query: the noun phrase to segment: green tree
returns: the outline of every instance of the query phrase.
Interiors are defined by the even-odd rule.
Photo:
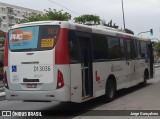
[[[96,25],[100,24],[101,19],[100,18],[99,16],[93,15],[85,14],[78,17],[75,17],[74,19],[76,23],[84,24],[89,25]]]
[[[159,57],[160,57],[160,42],[155,42],[154,47],[154,49]]]
[[[131,30],[126,28],[125,31],[126,33],[133,34],[134,36],[134,32]]]
[[[40,14],[33,16],[27,17],[21,20],[19,23],[23,23],[36,21],[40,21],[53,20],[59,20],[63,21],[71,19],[71,14],[67,13],[68,12],[63,12],[63,10],[58,11],[55,9],[52,10],[50,7],[49,10],[43,10],[46,12],[44,14]]]
[[[104,26],[110,27],[118,29],[120,27],[118,26],[114,23],[113,24],[112,20],[109,20],[111,21],[106,24],[104,20]]]
[[[71,19],[71,14],[70,14],[66,12],[63,13],[63,10],[58,11],[55,9],[52,10],[50,7],[49,10],[45,10],[45,16],[46,16],[48,20],[57,20],[66,21]]]
[[[43,21],[47,20],[47,16],[45,15],[38,14],[38,15],[27,17],[26,18],[21,20],[19,23],[33,22],[36,21]]]
[[[112,20],[110,20],[110,23],[109,21],[106,25],[105,20],[103,20],[104,24],[104,26],[110,27],[118,29],[120,27],[117,25],[116,24],[115,22],[114,24]],[[131,30],[126,28],[125,31],[126,33],[133,34],[134,36],[134,32]],[[121,28],[121,30],[122,30],[122,29]]]

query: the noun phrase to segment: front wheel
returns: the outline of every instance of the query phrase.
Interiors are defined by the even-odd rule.
[[[111,79],[109,79],[106,84],[106,88],[105,95],[106,101],[109,102],[113,100],[115,95],[116,90],[114,81]]]

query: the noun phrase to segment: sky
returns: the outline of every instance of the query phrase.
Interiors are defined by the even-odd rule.
[[[62,10],[71,14],[72,18],[85,14],[91,14],[95,15],[100,16],[101,19],[106,21],[107,24],[112,18],[113,22],[121,28],[123,28],[122,4],[121,0],[0,0],[0,2],[8,3],[10,4],[19,6],[33,9],[37,10],[44,11],[44,9],[52,8],[53,9]],[[124,9],[125,19],[126,28],[131,29],[135,34],[136,35],[141,32],[150,31],[148,30],[153,29],[153,36],[150,35],[150,33],[141,34],[140,36],[150,38],[156,38],[160,40],[160,0],[123,0],[124,5]]]

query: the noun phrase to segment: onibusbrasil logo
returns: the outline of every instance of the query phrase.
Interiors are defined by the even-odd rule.
[[[42,116],[42,113],[38,111],[39,112],[35,111],[2,111],[2,114],[0,115],[5,116]]]

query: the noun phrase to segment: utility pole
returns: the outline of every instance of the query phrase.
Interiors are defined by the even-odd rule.
[[[143,33],[147,33],[150,32],[151,35],[153,35],[153,29],[150,29],[150,31],[148,31],[138,33],[138,35],[137,36]]]
[[[124,32],[126,28],[125,25],[125,20],[124,11],[123,0],[121,0],[122,2],[122,7],[123,19],[124,30]]]

